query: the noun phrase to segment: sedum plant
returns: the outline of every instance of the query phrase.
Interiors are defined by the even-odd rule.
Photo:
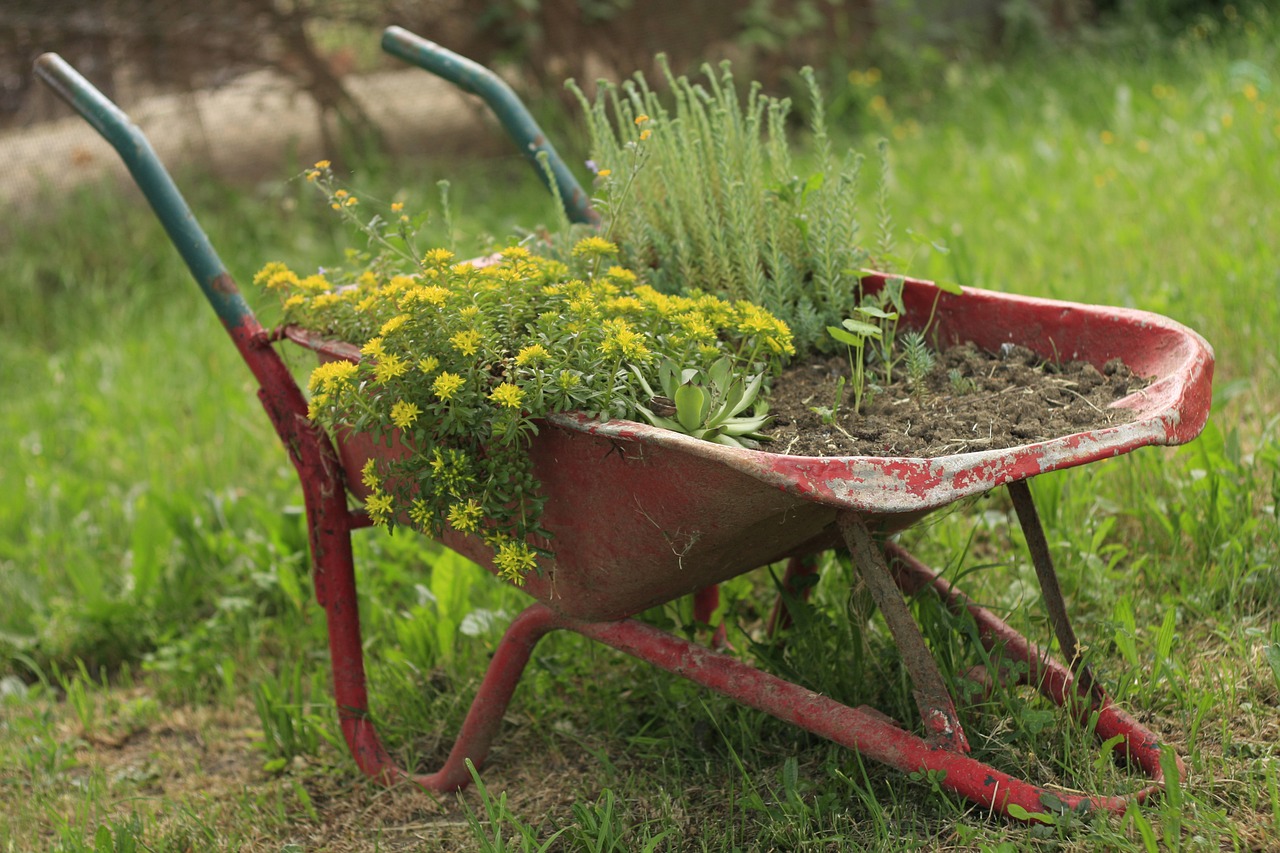
[[[645,376],[660,377],[663,363],[682,364],[732,390],[731,376],[750,374],[756,392],[762,375],[794,351],[786,325],[757,306],[695,292],[673,297],[640,283],[634,273],[615,262],[618,246],[597,235],[579,240],[562,260],[541,257],[518,245],[480,262],[458,262],[447,249],[416,250],[412,221],[399,209],[363,220],[353,194],[337,187],[326,163],[307,173],[336,208],[358,225],[378,251],[347,253],[346,265],[303,276],[278,261],[265,265],[254,282],[280,295],[285,321],[361,346],[360,362],[334,361],[316,367],[309,380],[311,417],[331,430],[366,432],[388,444],[398,437],[402,450],[370,460],[363,473],[371,520],[392,528],[402,524],[436,536],[447,528],[484,537],[493,549],[499,574],[517,583],[538,562],[531,538],[548,536],[539,525],[542,504],[526,447],[542,416],[575,409],[604,417],[640,418],[653,395]]]
[[[722,357],[707,369],[681,368],[672,359],[665,359],[659,369],[659,386],[664,393],[657,395],[640,370],[633,368],[637,379],[649,396],[647,403],[638,406],[639,411],[654,425],[729,446],[755,448],[760,441],[771,440],[760,431],[769,423],[768,408],[760,396],[765,376],[761,374],[745,377],[735,371],[731,358]],[[750,414],[742,414],[750,408]]]

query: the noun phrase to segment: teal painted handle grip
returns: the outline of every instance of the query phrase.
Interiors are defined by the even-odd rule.
[[[504,81],[487,68],[399,27],[392,26],[383,31],[382,42],[384,51],[449,81],[464,91],[480,96],[494,113],[543,181],[548,182],[543,166],[537,161],[539,152],[546,152],[548,164],[566,212],[573,222],[597,224],[600,218],[590,206],[590,200],[519,98]]]
[[[248,324],[257,325],[253,313],[236,288],[222,262],[144,134],[125,113],[57,54],[47,52],[36,60],[34,72],[116,149],[224,325],[232,331]]]

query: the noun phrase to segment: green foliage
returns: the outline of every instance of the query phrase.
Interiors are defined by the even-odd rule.
[[[399,449],[369,461],[364,470],[365,505],[373,521],[391,528],[401,523],[435,536],[445,528],[483,536],[493,546],[500,575],[517,582],[538,563],[528,536],[550,536],[539,525],[542,501],[526,449],[540,417],[574,409],[604,418],[637,416],[641,389],[654,396],[643,375],[664,359],[712,377],[718,410],[686,429],[730,440],[755,437],[766,419],[736,417],[758,394],[763,373],[793,350],[786,326],[749,302],[731,303],[693,290],[686,296],[668,296],[638,282],[635,273],[610,262],[618,248],[602,236],[584,237],[556,261],[515,245],[483,261],[457,263],[448,249],[416,246],[416,224],[397,203],[386,215],[359,216],[359,198],[336,184],[329,164],[322,161],[306,174],[339,213],[367,237],[377,252],[348,251],[345,266],[302,277],[280,262],[268,263],[254,281],[280,294],[285,321],[361,346],[362,360],[325,362],[310,375],[310,416],[332,430],[349,429]],[[746,381],[732,381],[742,371],[758,372],[748,399]]]
[[[639,370],[634,373],[649,397],[646,403],[638,406],[641,413],[654,425],[725,445],[739,447],[757,447],[760,440],[769,440],[761,432],[770,420],[765,403],[759,398],[765,376],[761,374],[745,377],[734,373],[732,361],[722,357],[704,371],[697,368],[681,368],[671,359],[664,360],[658,370],[660,394],[654,391]],[[742,415],[749,407],[751,415]]]
[[[640,271],[661,291],[675,293],[695,286],[728,299],[753,301],[786,322],[793,332],[798,354],[830,348],[821,331],[853,313],[861,298],[860,273],[874,262],[860,241],[858,194],[862,157],[852,151],[837,159],[825,123],[822,97],[811,69],[802,71],[811,101],[812,171],[797,177],[798,162],[786,134],[790,101],[768,97],[755,82],[743,97],[727,62],[718,71],[705,65],[703,83],[673,75],[662,56],[658,59],[670,90],[670,106],[639,73],[619,87],[603,82],[593,103],[569,80],[587,118],[597,172],[596,187],[606,235],[620,243],[622,262]],[[880,214],[882,245],[890,249],[887,189],[882,179]]]

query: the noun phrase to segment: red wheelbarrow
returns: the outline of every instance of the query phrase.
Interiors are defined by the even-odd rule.
[[[1161,746],[1155,736],[1112,703],[1081,657],[1026,480],[1039,474],[1116,456],[1143,446],[1185,443],[1203,428],[1210,403],[1213,351],[1197,333],[1156,314],[965,289],[959,296],[940,292],[926,281],[905,282],[906,326],[937,309],[933,327],[942,343],[970,341],[992,351],[1010,341],[1041,353],[1085,360],[1099,367],[1116,357],[1153,383],[1114,405],[1131,411],[1127,423],[1007,449],[930,458],[798,457],[727,447],[638,423],[567,414],[550,417],[529,448],[546,500],[542,523],[554,536],[554,558],[523,587],[536,600],[506,629],[445,765],[422,776],[396,766],[382,745],[369,713],[352,554],[352,532],[370,523],[350,499],[363,497],[360,470],[371,454],[388,452],[360,434],[335,441],[307,419],[307,402],[274,346],[287,340],[314,350],[323,358],[358,359],[357,349],[291,328],[270,330],[260,326],[144,136],[123,113],[55,54],[37,60],[37,73],[116,147],[260,385],[259,397],[301,479],[317,597],[327,614],[334,690],[342,731],[359,768],[386,784],[407,779],[436,792],[460,788],[471,780],[464,761],[483,762],[537,640],[552,630],[569,630],[653,664],[907,773],[928,772],[941,786],[989,809],[1018,818],[1056,809],[1121,811],[1162,787]],[[648,608],[692,593],[703,622],[715,606],[715,585],[750,570],[787,559],[787,583],[814,568],[813,554],[845,546],[903,655],[922,720],[918,735],[870,707],[849,707],[716,651],[630,618]],[[1069,793],[1032,785],[973,758],[951,697],[903,597],[928,592],[973,620],[984,647],[1012,666],[971,674],[980,681],[1009,680],[1028,685],[1093,724],[1094,733],[1150,780],[1128,796]],[[936,509],[1005,485],[1025,535],[1064,666],[888,538]],[[594,221],[586,196],[511,91],[490,71],[396,27],[384,33],[383,48],[483,96],[577,221]],[[443,544],[492,569],[493,553],[480,539],[449,531]],[[884,279],[870,275],[863,286],[882,287]]]

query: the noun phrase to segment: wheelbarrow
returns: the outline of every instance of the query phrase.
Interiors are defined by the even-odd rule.
[[[932,458],[802,457],[727,447],[643,424],[570,413],[550,416],[528,448],[546,499],[542,523],[553,535],[554,558],[522,587],[535,599],[505,630],[444,766],[424,775],[397,766],[386,752],[369,712],[352,548],[352,532],[371,524],[354,500],[365,497],[360,472],[367,458],[389,451],[361,433],[333,438],[307,419],[307,403],[276,347],[290,342],[313,350],[323,359],[359,359],[357,348],[294,328],[266,329],[258,322],[147,140],[130,119],[58,56],[47,53],[36,62],[36,73],[106,138],[120,154],[258,382],[261,402],[298,474],[304,497],[316,597],[326,612],[335,699],[342,732],[359,769],[385,784],[409,780],[435,792],[459,789],[471,780],[465,762],[483,763],[537,640],[553,630],[573,631],[910,774],[927,771],[943,788],[995,812],[1025,821],[1052,809],[1123,811],[1164,786],[1159,738],[1112,702],[1081,656],[1027,481],[1037,475],[1117,456],[1144,446],[1182,444],[1197,435],[1206,421],[1211,395],[1212,349],[1195,331],[1152,313],[1032,298],[968,288],[955,296],[917,279],[904,283],[905,322],[932,314],[940,343],[970,341],[991,351],[1010,341],[1049,357],[1079,358],[1100,367],[1116,357],[1152,383],[1115,404],[1130,414],[1128,422],[1016,447]],[[717,584],[759,567],[787,560],[784,588],[815,568],[813,554],[845,546],[902,655],[922,721],[913,731],[868,706],[851,707],[751,666],[725,651],[672,635],[632,617],[648,608],[692,594],[698,619],[706,622],[715,606]],[[1095,735],[1148,779],[1128,795],[1061,792],[1016,778],[973,757],[955,705],[903,596],[933,594],[972,624],[992,657],[1010,664],[970,673],[977,681],[1027,684],[1092,726]],[[1064,665],[904,550],[890,537],[938,508],[1006,486],[1024,534]],[[544,180],[554,183],[571,219],[595,222],[587,196],[509,87],[487,69],[394,26],[383,35],[383,49],[483,97]],[[480,539],[448,530],[440,538],[445,545],[492,570],[493,552]],[[884,285],[884,277],[869,275],[862,284],[871,290]],[[775,608],[774,624],[786,621],[786,611]]]

